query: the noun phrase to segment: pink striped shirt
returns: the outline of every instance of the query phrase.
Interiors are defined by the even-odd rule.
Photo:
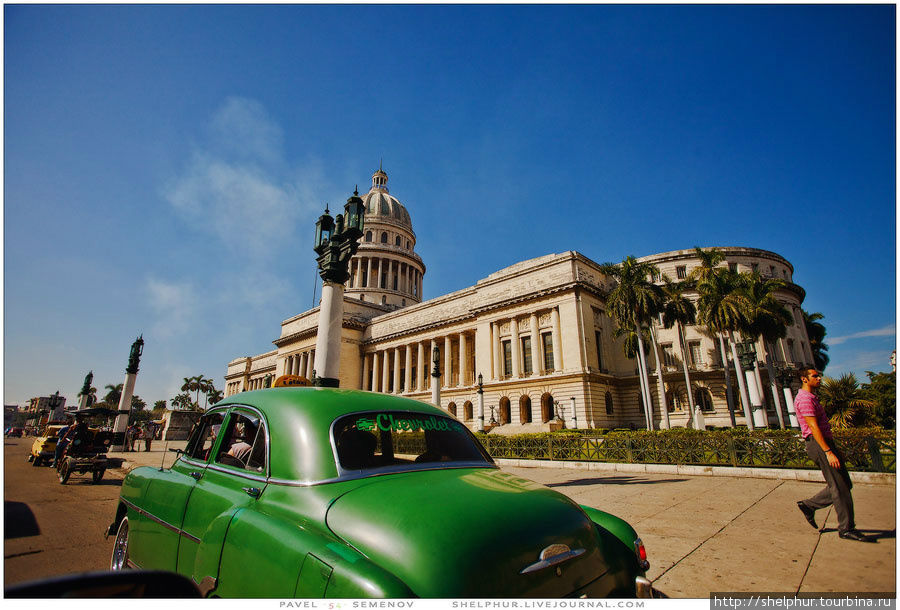
[[[800,389],[795,399],[794,404],[795,410],[803,439],[811,435],[811,431],[804,417],[815,417],[819,428],[826,439],[833,439],[830,424],[823,408],[814,394],[805,390]]]

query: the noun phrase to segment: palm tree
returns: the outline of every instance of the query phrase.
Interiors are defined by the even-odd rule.
[[[171,399],[171,404],[174,409],[180,408],[185,410],[190,409],[193,405],[191,401],[190,396],[186,391],[182,393],[177,395]]]
[[[853,373],[847,373],[837,379],[826,377],[820,386],[818,396],[833,428],[847,428],[869,424],[872,418],[872,410],[876,404],[872,401],[865,399],[856,379]]]
[[[203,392],[205,396],[205,407],[208,407],[209,403],[209,394],[215,390],[212,379],[208,378],[203,378],[201,374],[201,378],[198,382],[199,390]]]
[[[224,398],[224,392],[220,390],[213,389],[207,394],[208,404],[214,405],[218,402]]]
[[[124,386],[124,384],[110,385],[108,383],[105,387],[108,391],[104,398],[104,402],[114,406],[111,408],[118,408]]]
[[[824,319],[824,315],[817,312],[811,314],[801,309],[805,326],[809,340],[815,366],[819,371],[823,371],[830,361],[830,357],[825,353],[828,349],[828,345],[824,343],[826,332],[825,326],[818,321]]]
[[[607,305],[619,329],[634,331],[639,359],[639,373],[648,421],[648,429],[653,429],[653,419],[646,359],[642,337],[642,328],[651,324],[654,316],[658,315],[663,300],[662,289],[651,282],[650,278],[659,275],[658,269],[650,263],[640,262],[633,256],[628,256],[620,264],[608,263],[601,265],[601,272],[616,280],[616,286],[607,294]],[[665,401],[663,392],[661,392],[661,400]],[[667,414],[667,408],[663,407],[663,412]]]
[[[718,266],[726,260],[724,254],[716,248],[711,248],[704,250],[696,245],[693,250],[701,263],[691,271],[687,279],[695,289],[698,285],[711,280],[715,275],[725,271]],[[732,427],[736,426],[735,413],[735,403],[728,361],[725,335],[721,332],[717,332],[708,328],[711,335],[718,340],[726,387],[726,398]],[[739,367],[739,360],[736,365]]]
[[[189,396],[189,392],[194,391],[197,387],[197,377],[187,377],[183,378],[184,382],[180,389]]]
[[[698,321],[707,327],[712,335],[728,336],[730,342],[744,414],[750,431],[755,428],[751,417],[749,396],[736,347],[735,332],[746,326],[745,310],[746,306],[743,298],[738,291],[740,282],[738,274],[727,269],[719,269],[696,284],[699,295],[698,306]],[[726,359],[724,353],[724,341],[721,341],[723,352],[723,363]],[[726,369],[726,380],[728,374]]]
[[[665,298],[663,305],[662,316],[663,326],[668,329],[675,326],[677,339],[682,356],[683,370],[687,391],[689,410],[695,429],[698,424],[687,361],[688,357],[684,339],[683,326],[696,324],[696,308],[692,301],[685,296],[685,290],[691,285],[687,282],[673,282],[669,277],[664,275],[662,288]]]
[[[773,364],[771,344],[786,336],[788,327],[793,321],[790,313],[785,306],[776,299],[775,293],[786,286],[786,282],[777,278],[763,278],[759,273],[741,273],[739,293],[744,298],[746,325],[743,330],[749,335],[762,340],[766,365],[779,423],[781,430],[785,428],[781,401],[777,389]],[[761,385],[758,358],[754,363],[756,380]]]

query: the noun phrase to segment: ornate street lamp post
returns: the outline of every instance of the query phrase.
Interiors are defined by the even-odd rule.
[[[478,426],[477,431],[484,432],[485,427],[484,420],[484,400],[483,381],[483,377],[480,372],[478,375],[478,388],[477,392],[478,396],[477,403],[478,401]]]
[[[496,407],[492,406],[490,407],[491,415],[490,422],[489,422],[492,426],[496,426],[500,423],[496,420],[495,415],[495,408]]]
[[[431,375],[432,379],[432,403],[439,408],[441,407],[440,389],[440,376],[441,376],[439,368],[440,362],[440,349],[436,345],[433,347],[432,360],[433,367]]]
[[[356,252],[362,235],[365,211],[363,202],[356,189],[344,206],[344,214],[333,218],[326,207],[325,212],[316,222],[314,251],[318,254],[317,263],[323,287],[319,313],[314,367],[316,374],[313,381],[315,385],[325,387],[338,387],[343,310],[344,285],[349,278],[349,261]]]
[[[767,427],[768,422],[767,414],[763,405],[761,393],[753,373],[757,358],[755,343],[751,338],[743,342],[737,343],[737,350],[745,376],[752,413],[752,425],[759,427]]]
[[[573,417],[573,429],[578,429],[578,423],[576,407],[576,400],[574,396],[570,398]]]
[[[132,344],[126,369],[126,375],[118,407],[119,414],[116,418],[113,429],[113,438],[112,445],[116,451],[124,451],[125,445],[125,432],[127,428],[131,409],[131,404],[141,357],[144,345],[144,341],[141,334]]]
[[[779,366],[777,370],[776,377],[778,383],[782,386],[785,400],[787,407],[790,427],[798,429],[799,425],[794,407],[794,403],[791,385],[794,379],[796,372],[790,367],[791,366]]]

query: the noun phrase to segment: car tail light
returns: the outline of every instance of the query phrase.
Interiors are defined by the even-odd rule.
[[[635,552],[641,569],[645,571],[649,569],[650,565],[647,559],[647,553],[643,543],[641,539],[639,538],[634,540]]]

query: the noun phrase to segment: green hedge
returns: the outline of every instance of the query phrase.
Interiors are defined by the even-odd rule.
[[[702,431],[684,428],[659,431],[629,430],[598,431],[594,430],[578,430],[516,435],[478,434],[478,438],[494,458],[534,459],[659,464],[677,464],[788,468],[816,468],[805,452],[805,443],[794,430],[750,430],[743,428]],[[896,432],[878,428],[834,430],[836,442],[845,455],[849,470],[884,472],[896,472]]]

